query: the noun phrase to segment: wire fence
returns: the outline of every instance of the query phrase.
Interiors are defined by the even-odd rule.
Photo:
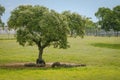
[[[113,30],[107,31],[100,29],[101,30],[92,29],[88,29],[90,30],[86,30],[85,33],[87,36],[104,36],[102,37],[107,36],[109,37],[114,36],[119,37],[120,35],[120,31],[115,31]]]
[[[85,31],[85,35],[88,36],[102,36],[102,37],[106,36],[111,37],[111,36],[120,37],[120,31],[113,31],[115,30],[106,31],[102,29],[98,30],[94,29],[86,29]],[[0,39],[1,37],[4,38],[15,38],[13,35],[17,32],[14,30],[10,30],[4,29],[6,30],[0,29]]]

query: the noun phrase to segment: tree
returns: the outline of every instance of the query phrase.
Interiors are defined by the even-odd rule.
[[[1,17],[5,11],[5,8],[4,7],[0,5],[0,26],[4,26],[4,24],[1,19]]]
[[[67,37],[68,29],[67,25],[66,18],[65,16],[58,13],[53,10],[49,10],[48,8],[41,6],[35,5],[37,6],[25,5],[21,5],[13,10],[9,19],[8,24],[9,27],[14,29],[17,30],[16,37],[17,35],[17,42],[19,42],[19,44],[25,46],[27,44],[32,46],[32,45],[36,44],[38,47],[39,52],[38,59],[36,61],[37,64],[45,65],[45,62],[42,57],[43,51],[45,48],[51,45],[54,45],[55,48],[59,47],[60,48],[67,48],[68,46]]]
[[[95,14],[95,16],[99,19],[99,23],[102,27],[102,29],[106,30],[104,31],[109,31],[110,29],[114,29],[112,30],[117,31],[117,37],[118,35],[118,31],[120,31],[120,6],[119,5],[115,7],[112,9],[112,10],[108,8],[104,8],[104,7],[98,9],[98,10]]]
[[[77,13],[72,13],[69,11],[64,11],[62,14],[66,16],[67,18],[68,25],[70,29],[70,33],[71,37],[74,36],[76,37],[77,35],[83,37],[84,35],[84,29],[85,27],[81,16]]]
[[[120,6],[117,6],[113,8],[113,14],[114,14],[112,22],[113,30],[116,31],[117,31],[117,37],[118,35],[118,31],[120,31]]]
[[[101,28],[105,30],[106,31],[110,31],[108,30],[112,29],[111,24],[111,19],[110,19],[112,15],[112,11],[108,8],[102,7],[103,8],[99,8],[97,12],[96,11],[95,15],[99,20],[99,25],[101,25]]]
[[[91,20],[90,19],[92,18],[88,17],[83,17],[83,21],[85,26],[85,32],[86,34],[90,33],[94,33],[94,31],[96,28],[96,27],[95,23]]]

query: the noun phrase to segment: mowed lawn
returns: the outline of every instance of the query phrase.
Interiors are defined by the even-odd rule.
[[[51,46],[52,47],[47,47],[44,51],[43,57],[46,62],[55,62],[57,61],[62,62],[82,64],[86,64],[88,66],[84,67],[64,68],[0,68],[0,80],[120,80],[120,37],[97,37],[91,36],[93,37],[86,37],[85,35],[84,39],[78,38],[80,37],[74,38],[70,38],[69,36],[68,40],[70,45],[70,48],[66,49],[56,49]],[[18,44],[15,39],[8,40],[4,40],[5,38],[4,39],[0,39],[0,65],[11,63],[33,62],[35,62],[38,55],[38,51],[37,46],[27,46],[23,47]]]

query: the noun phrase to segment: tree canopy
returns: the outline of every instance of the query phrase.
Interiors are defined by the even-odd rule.
[[[64,11],[62,14],[66,16],[67,18],[68,25],[70,29],[70,35],[73,36],[78,36],[76,35],[83,37],[84,35],[84,28],[85,28],[82,16],[77,13],[73,12],[75,13],[71,13],[70,11]]]
[[[0,27],[4,25],[4,24],[1,19],[1,17],[5,11],[5,8],[4,7],[0,5]]]
[[[114,25],[113,29],[116,31],[120,31],[120,6],[117,6],[113,8],[113,13],[114,15],[113,20],[114,18],[113,23],[113,27]]]
[[[112,10],[108,8],[103,7],[99,8],[97,12],[96,11],[95,16],[99,19],[99,23],[101,26],[101,28],[107,31],[110,31],[108,30],[113,29],[115,31],[120,31],[120,6],[117,6],[112,9]]]
[[[67,43],[66,35],[67,37],[66,33],[68,28],[67,29],[67,25],[65,21],[65,17],[59,14],[53,10],[49,10],[48,8],[41,6],[34,6],[34,7],[30,5],[26,5],[28,6],[20,6],[13,11],[8,23],[8,26],[9,24],[10,28],[13,28],[17,30],[17,38],[18,42],[22,45],[26,45],[24,44],[29,43],[31,46],[33,42],[34,42],[38,44],[39,40],[40,41],[42,45],[41,44],[41,48],[44,44],[44,46],[51,43],[52,42],[56,41],[58,45],[59,43],[59,47],[62,48],[66,48],[67,46],[66,41]],[[24,35],[24,39],[23,37]]]
[[[110,16],[112,15],[112,11],[108,8],[102,7],[103,8],[99,8],[97,12],[96,11],[95,15],[99,20],[99,25],[101,25],[101,28],[105,30],[105,31],[109,31],[111,28],[110,19],[111,17]]]
[[[88,17],[84,17],[83,20],[84,20],[85,28],[88,29],[92,29],[96,27],[94,22],[91,20],[89,19],[92,19]]]

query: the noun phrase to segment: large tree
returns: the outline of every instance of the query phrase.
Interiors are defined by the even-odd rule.
[[[1,19],[1,17],[5,11],[5,8],[4,7],[0,5],[0,27],[4,25],[4,24]]]
[[[49,10],[48,8],[41,6],[35,5],[37,6],[26,5],[22,5],[14,9],[11,13],[11,15],[8,22],[8,26],[11,28],[14,28],[17,32],[16,34],[17,38],[17,42],[19,42],[19,44],[25,46],[26,44],[31,45],[37,44],[39,52],[38,59],[36,60],[37,64],[41,64],[45,65],[45,63],[42,57],[43,51],[45,48],[51,45],[54,45],[55,48],[59,47],[60,48],[66,48],[68,47],[67,36],[68,29],[67,25],[66,18],[65,16],[58,13],[53,10]]]
[[[77,35],[83,37],[84,35],[84,31],[85,25],[83,24],[85,24],[81,16],[82,15],[78,15],[80,14],[73,12],[75,13],[71,13],[70,11],[64,11],[62,14],[66,16],[67,18],[68,25],[70,29],[70,35],[71,37],[74,36],[76,37]]]

